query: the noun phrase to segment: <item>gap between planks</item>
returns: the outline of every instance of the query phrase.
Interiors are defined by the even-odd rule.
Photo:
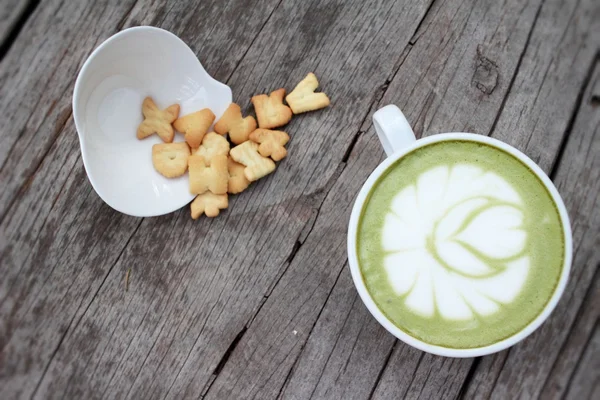
[[[29,0],[27,4],[22,11],[9,31],[7,35],[4,39],[0,44],[0,61],[2,61],[5,56],[8,52],[18,37],[20,33],[26,24],[31,15],[33,14],[40,2],[40,0]]]

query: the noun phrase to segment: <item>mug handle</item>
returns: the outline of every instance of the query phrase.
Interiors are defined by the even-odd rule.
[[[410,145],[417,140],[413,131],[403,113],[397,106],[390,104],[376,111],[373,116],[373,121],[375,130],[387,156],[389,157],[396,152]]]

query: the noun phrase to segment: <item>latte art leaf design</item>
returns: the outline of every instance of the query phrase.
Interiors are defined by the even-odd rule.
[[[382,235],[382,245],[385,252],[384,265],[391,286],[413,313],[426,317],[437,314],[448,320],[466,320],[474,318],[478,315],[487,316],[499,311],[503,304],[509,304],[518,296],[527,278],[530,262],[526,249],[527,233],[523,227],[524,222],[523,203],[519,195],[509,183],[498,175],[469,164],[435,167],[422,173],[414,184],[405,188],[394,197],[389,211],[385,217]]]

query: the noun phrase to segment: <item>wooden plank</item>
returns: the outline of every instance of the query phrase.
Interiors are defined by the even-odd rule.
[[[539,17],[503,110],[491,135],[522,150],[548,172],[553,170],[563,138],[577,107],[577,99],[592,62],[600,50],[600,3],[594,0],[568,1],[558,0],[551,0],[544,3]]]
[[[568,399],[578,400],[585,399],[597,399],[600,395],[600,325],[596,323],[595,329],[585,350],[583,359],[578,364],[578,368],[570,386],[570,389],[566,397]]]
[[[352,308],[334,301],[320,314],[322,305],[333,285],[346,257],[345,239],[346,225],[354,196],[368,175],[381,160],[382,152],[373,132],[370,128],[358,141],[351,158],[321,208],[314,227],[287,270],[242,338],[208,392],[207,398],[246,397],[269,397],[275,394],[302,349],[303,343],[321,314],[334,312],[344,321]],[[489,47],[497,41],[511,40],[511,45],[495,55],[506,61],[500,71],[503,76],[513,76],[519,56],[525,48],[530,27],[534,21],[538,4],[517,3],[511,8],[499,8],[496,2],[461,3],[449,1],[434,4],[391,83],[382,103],[418,104],[419,110],[409,106],[409,114],[421,115],[432,108],[431,101],[420,101],[426,97],[433,99],[438,92],[449,99],[462,98],[465,111],[484,106],[495,116],[510,85],[504,84],[488,97],[471,84],[471,78],[476,71],[477,44],[472,41],[473,35],[490,40]],[[359,385],[378,376],[392,347],[392,342],[362,344],[373,351],[369,356],[381,363],[362,369],[366,380],[353,380],[352,372],[360,369],[359,357],[336,346],[330,335],[341,334],[342,325],[324,323],[329,327],[314,331],[316,344],[323,341],[326,354],[334,359],[331,363],[311,369],[309,363],[297,362],[284,394],[288,397],[295,398],[291,388],[302,388],[300,398],[306,398],[312,389],[335,396],[362,393],[366,389]],[[429,357],[418,370],[419,374],[414,381],[395,379],[408,386],[381,388],[378,393],[417,393],[426,387],[424,393],[452,396],[457,394],[470,366],[470,360],[450,364]],[[429,71],[444,65],[454,65],[445,74],[465,76],[459,85],[444,76],[437,87],[432,85]],[[415,367],[414,357],[406,359],[399,357],[393,368],[404,363],[403,371]],[[473,131],[490,132],[494,117],[482,121]],[[347,376],[337,371],[338,359],[344,357]],[[448,391],[444,392],[444,380],[458,377],[457,384],[448,386]],[[391,368],[384,381],[391,383],[397,370]],[[355,330],[350,337],[343,333],[348,343],[358,339]],[[486,15],[496,23],[481,23],[481,15]],[[429,134],[431,126],[421,124],[419,133],[425,131]],[[394,354],[405,354],[406,350],[397,347]],[[461,113],[453,121],[469,118]],[[440,105],[448,103],[442,99],[436,101]],[[307,381],[307,387],[302,387],[301,381]],[[294,329],[299,334],[292,336]],[[496,17],[503,12],[503,18]]]
[[[31,144],[21,135],[12,151],[21,146],[28,146],[28,151],[11,170],[2,175],[11,185],[3,186],[2,195],[14,188],[20,188],[19,196],[0,225],[0,271],[3,278],[0,284],[0,359],[6,361],[0,363],[0,398],[30,397],[62,342],[78,323],[135,231],[140,225],[140,220],[123,216],[102,203],[89,185],[79,158],[79,146],[70,113],[70,97],[53,88],[72,85],[75,74],[71,65],[77,65],[99,40],[113,33],[116,25],[121,25],[131,10],[132,3],[108,10],[101,4],[76,2],[65,4],[57,1],[42,4],[32,23],[36,28],[22,32],[14,46],[16,54],[20,52],[30,69],[20,68],[22,60],[9,54],[0,67],[3,84],[0,91],[13,87],[29,88],[54,104],[50,111],[35,109],[32,116],[26,116],[30,109],[19,110],[8,119],[14,126],[3,118],[0,141],[17,131],[28,132]],[[189,25],[196,33],[195,49],[204,43],[202,54],[213,70],[226,77],[232,72],[276,4],[272,1],[256,3],[254,11],[244,15],[244,19],[230,26],[245,33],[228,42],[230,59],[220,53],[217,45],[229,31],[211,35],[212,26],[204,25],[204,29]],[[79,31],[78,41],[71,45],[61,39],[69,29]],[[11,102],[25,104],[30,93],[25,90],[11,96]],[[44,79],[52,82],[50,93],[41,93],[35,85]],[[28,117],[43,120],[38,130],[31,131],[29,125],[23,125]],[[222,14],[210,14],[214,18],[234,18],[233,9],[225,9]],[[179,9],[181,19],[198,18],[197,13]],[[148,7],[150,19],[163,15],[158,7]],[[33,150],[47,153],[43,159],[31,160]],[[69,50],[63,66],[60,61],[66,50],[53,54],[57,46]],[[58,64],[72,73],[68,75],[52,71]],[[40,161],[38,168],[30,171],[27,166],[34,161]],[[32,176],[19,174],[18,170],[31,172]],[[61,25],[55,20],[59,9]],[[47,136],[56,136],[56,141],[48,141]],[[24,186],[12,185],[21,180]],[[136,19],[141,11],[134,10]],[[63,78],[72,81],[65,84]],[[122,281],[116,285],[122,289]]]
[[[334,98],[346,99],[325,112],[299,117],[288,126],[293,138],[289,148],[290,156],[281,164],[277,172],[231,202],[228,212],[216,220],[190,221],[187,209],[173,216],[144,221],[82,320],[62,342],[40,386],[38,395],[85,396],[90,393],[104,393],[106,397],[125,396],[129,391],[143,397],[199,395],[230,344],[251,318],[285,266],[286,259],[325,195],[324,191],[335,177],[336,168],[369,109],[374,88],[390,74],[399,55],[391,52],[396,40],[407,42],[411,33],[397,28],[409,20],[415,27],[425,6],[397,7],[390,16],[385,8],[361,3],[361,7],[344,3],[319,6],[299,2],[280,6],[232,78],[231,84],[239,99],[247,99],[256,92],[283,84],[289,87],[311,70],[323,77],[322,84]],[[130,268],[134,271],[129,294],[124,298],[121,285],[124,273]],[[331,40],[331,34],[353,30],[353,35],[342,35],[340,41]],[[291,63],[285,69],[274,62],[269,66],[271,57]],[[144,258],[144,247],[162,244]],[[320,134],[294,137],[295,130]],[[274,50],[272,37],[278,37],[283,43]],[[330,65],[318,64],[331,57]],[[356,81],[356,85],[345,85],[346,81]],[[323,158],[322,148],[330,148]],[[370,47],[371,42],[383,44]]]
[[[512,349],[491,357],[492,361],[481,363],[475,374],[467,392],[467,397],[492,398],[538,397],[550,375],[554,364],[560,357],[571,357],[561,349],[568,350],[567,338],[572,334],[571,330],[586,293],[600,262],[600,250],[597,245],[600,235],[597,229],[600,223],[600,215],[597,211],[600,205],[600,110],[591,100],[600,93],[600,65],[596,62],[591,79],[582,97],[582,103],[556,174],[555,183],[564,200],[570,215],[573,232],[574,256],[570,279],[562,299],[551,316],[538,331]],[[563,365],[563,372],[569,374],[568,368]],[[494,368],[493,373],[487,368]]]
[[[0,8],[0,49],[4,49],[9,45],[6,42],[14,29],[21,19],[29,3],[29,0],[5,0]],[[1,52],[0,54],[0,60],[1,58]]]
[[[582,370],[579,366],[583,358],[590,360],[590,349],[589,345],[594,336],[598,334],[597,330],[598,328],[597,324],[600,316],[600,311],[597,306],[600,302],[600,269],[597,265],[595,275],[592,281],[592,285],[589,290],[575,320],[575,324],[561,350],[540,394],[540,398],[545,399],[559,399],[564,398],[570,387],[572,391],[573,386],[585,390],[584,386],[590,387],[589,383],[594,380],[588,379],[587,384],[581,385],[581,381],[575,382],[574,376],[577,369],[580,375],[589,371]],[[596,373],[600,372],[600,368],[596,367]]]
[[[297,399],[319,398],[336,399],[367,399],[378,378],[378,373],[395,341],[391,335],[372,318],[360,299],[354,287],[347,264],[343,270],[316,323],[293,369],[282,394],[282,398]],[[411,354],[415,368],[419,358],[419,354]],[[410,376],[412,368],[407,367],[403,376]],[[299,335],[308,335],[301,329]]]
[[[120,2],[114,7],[91,6],[86,2],[66,2],[55,0],[40,5],[13,45],[13,51],[9,52],[0,66],[0,109],[7,117],[0,122],[0,185],[3,189],[0,193],[0,222],[10,206],[27,181],[40,166],[43,159],[67,122],[71,111],[71,91],[78,71],[84,59],[99,42],[116,32],[116,16],[123,15],[133,5],[133,0]]]

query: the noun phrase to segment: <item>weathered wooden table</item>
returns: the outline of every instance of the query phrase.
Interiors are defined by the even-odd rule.
[[[0,398],[207,398],[230,399],[313,398],[317,399],[480,398],[599,398],[600,394],[600,229],[600,2],[596,0],[464,0],[344,1],[263,0],[197,1],[125,0],[119,1],[1,0],[0,9]],[[478,359],[453,359],[430,356],[398,342],[374,321],[357,296],[346,263],[346,231],[351,205],[362,183],[384,156],[370,123],[373,110],[392,102],[403,109],[419,137],[445,131],[472,131],[501,139],[524,151],[551,176],[565,200],[572,220],[575,256],[568,288],[553,315],[534,335],[507,351]],[[70,105],[74,81],[85,58],[102,41],[119,30],[134,25],[155,25],[171,30],[187,42],[213,76],[233,87],[234,99],[249,110],[249,96],[283,86],[289,89],[309,71],[314,71],[334,103],[325,111],[299,116],[289,124],[289,153],[276,172],[230,200],[230,208],[217,219],[190,220],[188,207],[164,217],[142,219],[125,216],[105,205],[92,189],[83,168]],[[131,270],[128,291],[123,281]]]

